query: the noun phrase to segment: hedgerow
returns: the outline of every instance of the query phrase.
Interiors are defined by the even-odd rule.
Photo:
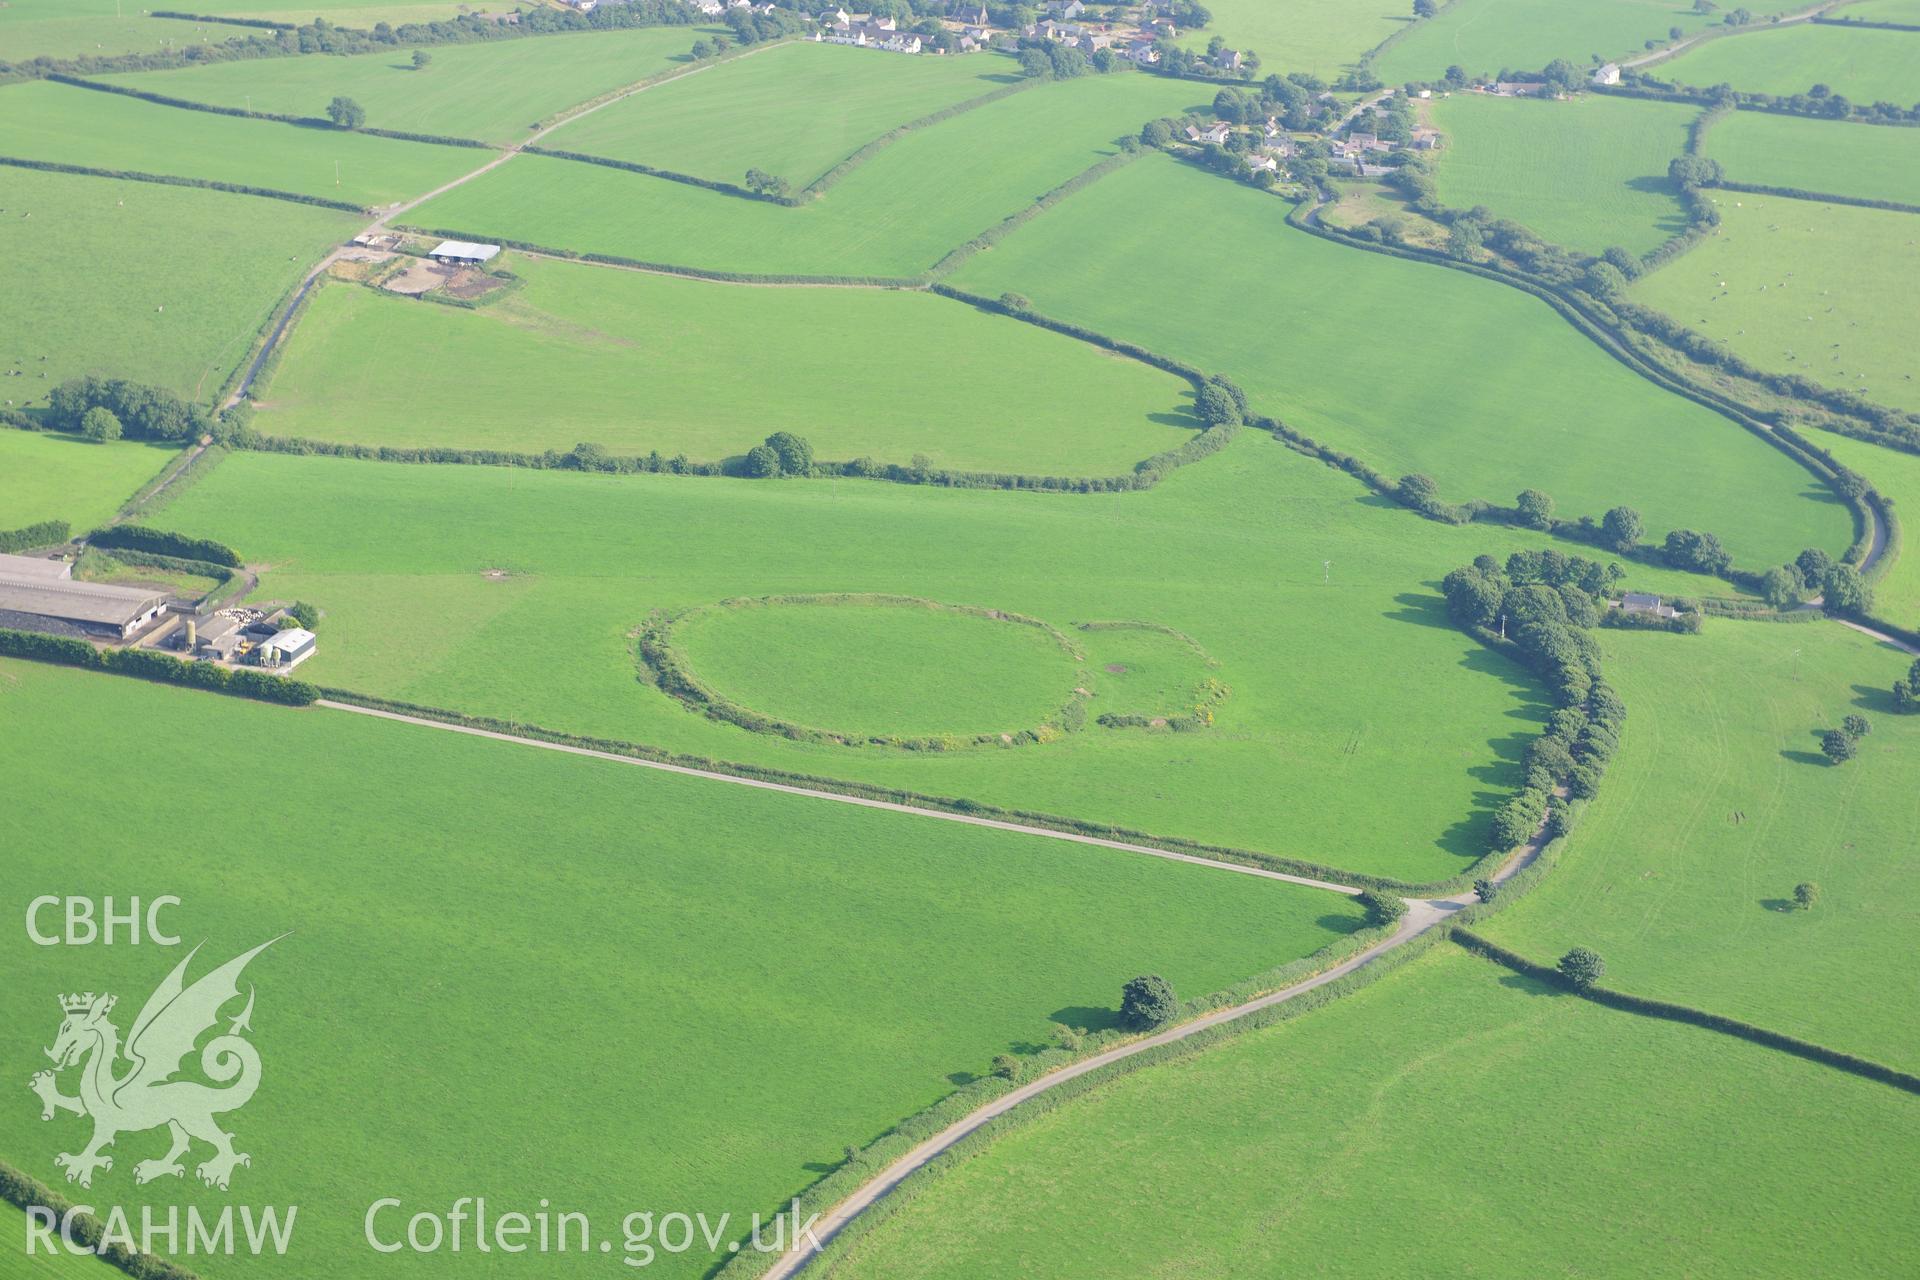
[[[65,521],[54,520],[42,522],[16,529],[0,531],[0,554],[10,554],[37,547],[46,546],[67,541],[70,535],[70,525]]]
[[[97,1258],[139,1280],[198,1280],[197,1276],[167,1260],[135,1251],[119,1240],[104,1241],[104,1224],[93,1213],[71,1213],[75,1206],[29,1175],[4,1162],[0,1162],[0,1199],[25,1211],[44,1207],[66,1226],[66,1233],[74,1243],[94,1250]]]
[[[0,155],[0,164],[32,170],[204,189],[286,201],[358,214],[369,212],[365,206],[299,193],[212,180],[125,170],[115,170]]]
[[[323,117],[309,117],[228,107],[174,97],[132,87],[105,83],[62,73],[51,73],[45,79],[75,87],[130,97],[158,105],[234,117],[312,127],[336,128],[331,121]],[[399,140],[439,145],[492,150],[492,145],[484,141],[447,135],[435,135],[362,126],[350,132]]]
[[[310,683],[246,668],[231,669],[210,661],[186,661],[152,650],[133,648],[98,648],[85,640],[28,631],[0,628],[0,655],[125,675],[154,682],[192,687],[291,706],[306,706],[317,700],[320,691]]]
[[[243,563],[238,553],[230,547],[212,539],[194,538],[176,533],[128,523],[98,529],[88,535],[88,544],[102,548],[126,548],[189,561],[198,561],[227,568],[237,568]]]

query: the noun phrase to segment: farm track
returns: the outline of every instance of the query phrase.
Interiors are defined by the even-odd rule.
[[[1362,892],[1358,887],[1248,865],[1205,858],[1149,846],[953,812],[861,797],[639,758],[388,711],[322,698],[313,705],[412,725],[735,785],[838,803],[1110,849],[1211,868],[1353,896]]]
[[[1632,70],[1669,60],[1702,43],[1809,21],[1839,7],[1843,0],[1825,0],[1825,2],[1806,10],[1772,20],[1756,21],[1739,28],[1717,28],[1695,34],[1670,45],[1618,63],[1623,71]]]

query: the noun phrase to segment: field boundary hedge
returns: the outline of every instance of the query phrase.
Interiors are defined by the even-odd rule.
[[[70,1234],[75,1242],[97,1250],[96,1258],[138,1280],[198,1280],[196,1274],[185,1270],[168,1260],[128,1249],[116,1240],[103,1245],[104,1225],[96,1215],[90,1213],[73,1215]],[[0,1199],[24,1212],[34,1208],[45,1208],[62,1220],[76,1206],[33,1177],[4,1161],[0,1161]]]
[[[1724,178],[1711,184],[1713,188],[1743,193],[1758,194],[1910,214],[1920,214],[1920,205],[1876,198],[1860,197],[1828,192],[1818,192],[1802,189],[1741,182]]]
[[[231,569],[238,569],[243,563],[236,550],[212,539],[192,538],[180,534],[131,523],[123,523],[94,530],[86,539],[90,545],[106,549],[123,548],[186,560],[198,561]]]
[[[1905,32],[1920,32],[1920,25],[1901,23],[1889,21],[1845,16],[1835,17],[1822,14],[1810,19],[1813,24],[1872,29],[1891,30]]]
[[[1018,823],[1026,826],[1130,843],[1365,888],[1381,889],[1412,896],[1456,892],[1470,887],[1472,878],[1493,855],[1487,855],[1447,880],[1417,883],[1336,868],[1270,853],[1142,832],[1135,829],[1034,811],[1004,808],[969,799],[942,796],[844,779],[674,752],[650,745],[573,734],[515,720],[510,721],[324,686],[319,695],[329,700],[496,733],[683,767],[862,798]]]
[[[447,135],[433,135],[363,126],[351,129],[341,129],[326,118],[300,116],[227,107],[174,97],[132,87],[109,84],[55,71],[43,79],[73,87],[134,98],[155,105],[265,122],[272,122],[342,134],[361,134],[426,144],[493,150],[493,145],[479,140]]]
[[[1051,76],[1027,78],[997,88],[975,98],[954,104],[895,127],[864,144],[807,184],[802,190],[803,197],[817,197],[837,184],[850,173],[880,152],[907,135],[1037,86],[1050,80]]]
[[[944,256],[924,273],[923,279],[929,282],[938,282],[955,271],[978,252],[991,247],[1026,223],[1069,196],[1135,160],[1145,152],[1125,149],[1105,158],[1043,194],[1039,199],[1010,215]]]
[[[1532,961],[1462,926],[1449,930],[1455,942],[1467,950],[1511,970],[1606,1007],[1669,1021],[1679,1022],[1738,1038],[1915,1094],[1920,1094],[1920,1077],[1856,1055],[1740,1020],[1686,1005],[1639,996],[1596,985],[1577,987],[1567,982],[1556,969]]]
[[[0,164],[37,171],[142,182],[173,186],[204,189],[303,204],[362,215],[370,212],[365,206],[298,193],[211,180],[124,170],[113,170],[0,155]]]
[[[924,286],[919,277],[851,276],[740,272],[702,268],[635,259],[617,255],[558,248],[467,230],[423,227],[416,224],[394,224],[392,229],[411,234],[444,239],[479,239],[532,255],[566,261],[573,261],[723,283],[895,289],[916,289]]]
[[[723,195],[792,207],[805,203],[803,198],[758,192],[734,183],[656,167],[637,162],[547,147],[531,142],[521,145],[521,152],[578,163],[591,164],[701,188]]]
[[[182,660],[150,649],[130,648],[99,649],[86,640],[0,627],[0,655],[128,676],[153,682],[202,689],[260,701],[292,706],[308,706],[320,697],[319,689],[310,683],[246,668],[229,669],[213,662]]]
[[[38,547],[54,545],[68,541],[71,531],[70,524],[63,520],[49,520],[11,530],[0,531],[0,554],[12,554]]]
[[[1085,655],[1059,628],[1027,615],[979,606],[950,604],[921,597],[880,593],[819,593],[737,597],[671,613],[656,613],[641,626],[635,651],[642,680],[696,712],[751,732],[817,744],[853,747],[878,746],[918,752],[943,752],[977,746],[1012,747],[1052,741],[1083,726],[1086,718]],[[738,703],[702,680],[673,641],[673,628],[693,617],[715,611],[786,606],[856,606],[920,609],[1037,628],[1079,666],[1069,698],[1036,727],[968,735],[911,736],[890,734],[852,735],[786,720]]]

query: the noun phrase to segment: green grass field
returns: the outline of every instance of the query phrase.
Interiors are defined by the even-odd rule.
[[[113,0],[14,0],[0,11],[0,62],[24,63],[40,57],[60,59],[87,56],[105,57],[224,42],[240,29],[228,25],[152,18],[136,7],[115,17]]]
[[[1902,520],[1903,552],[1875,587],[1875,614],[1904,627],[1920,630],[1920,550],[1916,550],[1915,535],[1910,532],[1913,522],[1920,521],[1920,457],[1824,432],[1816,434],[1815,441],[1836,455],[1845,464],[1870,478],[1877,489],[1895,503],[1898,516]]]
[[[1900,1091],[1707,1031],[1613,1011],[1537,985],[1442,943],[1444,950],[1330,1007],[1175,1062],[1144,1069],[1044,1115],[945,1173],[826,1271],[842,1280],[1083,1275],[1090,1255],[1105,1274],[1257,1277],[1320,1276],[1453,1275],[1528,1280],[1545,1275],[1743,1277],[1786,1274],[1885,1275],[1920,1248],[1920,1227],[1903,1208],[1911,1191],[1905,1155],[1920,1138],[1920,1113]]]
[[[510,264],[528,286],[483,310],[460,310],[344,284],[327,284],[303,316],[270,383],[256,392],[265,405],[257,424],[268,433],[369,444],[481,447],[537,452],[593,440],[617,454],[685,453],[700,461],[737,457],[778,429],[807,437],[823,460],[868,456],[904,465],[923,452],[940,467],[1062,475],[1126,475],[1137,461],[1185,442],[1201,424],[1186,412],[1193,391],[1182,379],[1070,338],[930,294],[851,289],[753,288],[518,257]],[[912,352],[919,364],[874,355]]]
[[[1920,25],[1920,0],[1862,0],[1858,3],[1850,3],[1835,17],[1873,21]]]
[[[50,520],[66,520],[78,535],[104,522],[172,458],[173,448],[130,441],[99,445],[65,434],[0,429],[0,529],[14,529]]]
[[[1920,720],[1891,714],[1890,687],[1913,659],[1834,624],[1776,625],[1727,622],[1690,639],[1606,632],[1607,672],[1630,707],[1627,729],[1602,793],[1571,837],[1548,885],[1488,922],[1485,933],[1531,957],[1549,961],[1574,945],[1590,945],[1607,959],[1610,986],[1718,1011],[1905,1068],[1920,1067],[1920,1029],[1904,1011],[1920,993],[1907,948],[1920,914],[1913,833],[1920,822],[1920,795],[1912,785],[1920,755]],[[1858,711],[1874,724],[1856,760],[1835,769],[1820,754],[1816,734]],[[1826,898],[1809,913],[1782,910],[1796,883],[1820,883]]]
[[[1482,205],[1526,225],[1545,238],[1594,255],[1615,244],[1642,255],[1686,228],[1686,214],[1666,173],[1668,162],[1684,151],[1688,127],[1699,111],[1686,105],[1587,95],[1564,103],[1457,94],[1433,103],[1433,123],[1447,134],[1447,145],[1437,158],[1436,179],[1440,200],[1458,209]]]
[[[1915,57],[1920,57],[1920,33],[1846,29],[1837,26],[1804,23],[1709,42],[1653,69],[1660,79],[1702,87],[1726,83],[1743,92],[1767,93],[1784,96],[1805,93],[1815,84],[1826,84],[1832,91],[1864,104],[1883,99],[1907,106],[1920,92],[1913,69]]]
[[[804,726],[860,735],[931,736],[1019,732],[1039,725],[1069,701],[1077,679],[1077,659],[1044,630],[966,613],[907,606],[805,603],[716,609],[696,614],[673,629],[673,644],[701,680],[741,705]]]
[[[1218,0],[1208,7],[1213,18],[1205,28],[1183,34],[1182,44],[1203,47],[1216,34],[1238,49],[1256,51],[1262,59],[1262,74],[1308,72],[1331,79],[1412,19],[1410,9],[1384,3],[1356,3],[1352,0],[1295,0],[1283,5],[1267,0]]]
[[[1713,338],[1763,368],[1802,374],[1827,385],[1849,389],[1896,408],[1920,410],[1920,389],[1910,321],[1914,291],[1920,283],[1920,221],[1915,215],[1768,196],[1721,192],[1714,195],[1723,219],[1717,232],[1688,253],[1634,283],[1634,296]]]
[[[574,34],[430,48],[431,65],[416,73],[409,50],[390,50],[348,58],[314,57],[238,61],[183,69],[102,77],[106,82],[217,106],[317,117],[336,93],[351,97],[365,107],[370,127],[505,142],[525,140],[533,123],[564,108],[691,60],[688,50],[700,33],[685,26]]]
[[[896,126],[1020,81],[1015,61],[992,53],[974,57],[876,57],[874,50],[824,44],[800,43],[772,48],[626,98],[568,126],[545,145],[738,183],[750,167],[784,177],[798,190],[854,152]]]
[[[27,1215],[10,1204],[0,1205],[0,1257],[4,1257],[11,1273],[33,1280],[116,1280],[125,1273],[91,1257],[70,1254],[62,1250],[49,1255],[37,1240],[35,1254],[27,1255]]]
[[[1740,110],[1720,121],[1708,134],[1706,153],[1723,164],[1729,180],[1920,205],[1920,131],[1901,127],[1867,126]]]
[[[1386,83],[1440,79],[1450,65],[1459,65],[1470,75],[1493,75],[1503,70],[1536,71],[1558,57],[1583,67],[1595,54],[1608,61],[1640,50],[1647,39],[1665,42],[1673,26],[1692,33],[1713,20],[1695,15],[1690,0],[1596,0],[1571,6],[1559,0],[1461,0],[1419,28],[1378,57],[1373,70]],[[1764,4],[1754,8],[1756,13],[1769,11]]]
[[[1237,378],[1260,409],[1331,445],[1353,452],[1389,475],[1430,472],[1447,498],[1508,502],[1527,486],[1552,493],[1563,514],[1600,514],[1621,502],[1639,508],[1657,537],[1681,525],[1715,531],[1741,561],[1775,562],[1812,543],[1841,552],[1850,533],[1845,511],[1799,467],[1720,417],[1659,389],[1622,367],[1526,294],[1444,268],[1401,261],[1322,240],[1286,226],[1281,201],[1167,160],[1151,157],[1107,178],[970,261],[954,282],[978,293],[1022,292],[1041,310]],[[1217,316],[1221,297],[1256,303],[1278,319],[1274,324],[1225,324]],[[1206,236],[1187,233],[1203,217]]]
[[[8,153],[22,158],[100,168],[215,180],[369,205],[385,204],[426,192],[485,163],[489,154],[477,149],[429,145],[328,129],[249,120],[147,103],[123,96],[43,81],[6,86],[0,99],[8,114]],[[327,97],[312,105],[323,111]]]
[[[1117,150],[1115,141],[1153,118],[1187,110],[1212,100],[1205,87],[1134,72],[1045,84],[909,135],[852,172],[824,199],[795,209],[600,167],[528,155],[424,205],[407,217],[412,224],[698,268],[751,272],[904,276],[923,272],[952,250]],[[567,145],[568,130],[560,130],[555,145]]]
[[[125,1135],[89,1194],[96,1204],[299,1204],[295,1248],[264,1266],[223,1258],[222,1275],[462,1275],[461,1257],[386,1261],[364,1245],[361,1218],[379,1195],[443,1209],[462,1194],[535,1209],[541,1197],[590,1214],[606,1236],[628,1211],[770,1212],[829,1166],[1016,1045],[1046,1041],[1055,1023],[1100,1024],[1128,976],[1156,969],[1196,996],[1309,952],[1360,926],[1359,910],[1337,895],[1111,851],[729,786],[316,709],[304,713],[70,670],[0,663],[4,770],[36,782],[9,802],[10,876],[40,892],[177,894],[182,934],[208,941],[203,966],[291,930],[247,971],[259,994],[253,1038],[267,1066],[261,1093],[227,1121],[254,1162],[236,1173],[232,1197],[186,1181],[135,1189],[129,1167],[165,1135]],[[22,1089],[59,1022],[54,992],[77,988],[117,992],[124,1031],[140,1001],[180,957],[152,946],[39,949],[16,927],[0,943],[9,977],[0,1001],[10,1036],[0,1066]],[[75,1120],[43,1125],[33,1105],[0,1112],[0,1155],[42,1179],[82,1132]],[[162,724],[192,751],[152,751],[132,770],[123,761],[127,723]],[[155,847],[113,838],[130,810],[185,836]],[[606,1274],[607,1258],[543,1256],[541,1276]],[[701,1275],[705,1251],[657,1263],[666,1275]],[[64,748],[54,769],[42,745],[57,732]],[[82,868],[69,854],[78,841],[97,851]],[[205,820],[213,786],[226,819]]]
[[[262,198],[153,184],[0,168],[0,255],[8,264],[8,287],[0,291],[0,369],[20,368],[24,376],[0,379],[0,397],[17,406],[44,406],[48,392],[66,378],[91,371],[163,385],[189,397],[210,397],[238,366],[275,305],[323,254],[357,228],[354,215]]]
[[[265,597],[309,600],[328,611],[326,649],[304,669],[325,684],[583,733],[1264,849],[1414,879],[1451,873],[1484,851],[1486,814],[1516,778],[1513,762],[1543,713],[1531,681],[1445,623],[1434,582],[1477,553],[1538,544],[1516,530],[1428,525],[1269,439],[1252,435],[1142,494],[1078,495],[939,489],[874,482],[627,477],[234,454],[156,518],[168,527],[220,538],[273,567],[260,586]],[[772,738],[708,720],[639,681],[629,634],[655,609],[678,610],[743,595],[882,592],[1019,612],[1066,630],[1078,622],[1131,618],[1181,629],[1221,663],[1211,674],[1232,690],[1211,730],[1187,733],[1086,729],[1044,746],[926,753],[857,751]],[[1689,579],[1654,572],[1649,590],[1686,591]]]

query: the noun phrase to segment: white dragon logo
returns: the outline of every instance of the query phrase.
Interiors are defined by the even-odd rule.
[[[202,1035],[217,1024],[221,1008],[239,996],[238,978],[248,963],[280,938],[276,938],[238,957],[186,987],[183,976],[199,947],[195,947],[154,991],[135,1020],[123,1051],[131,1068],[115,1074],[122,1052],[118,1030],[108,1018],[117,1001],[113,995],[88,993],[61,997],[64,1019],[53,1047],[45,1051],[56,1066],[33,1076],[30,1086],[43,1102],[42,1120],[52,1120],[58,1110],[94,1118],[93,1139],[80,1154],[62,1153],[55,1158],[69,1182],[90,1188],[95,1170],[112,1170],[113,1160],[101,1153],[121,1134],[167,1126],[172,1146],[162,1159],[140,1161],[134,1169],[136,1183],[185,1174],[180,1160],[194,1138],[211,1145],[215,1154],[195,1170],[203,1183],[226,1191],[235,1166],[252,1164],[249,1156],[237,1151],[213,1117],[240,1109],[253,1097],[261,1077],[260,1055],[240,1034],[249,1030],[254,1001],[251,986],[244,1010],[200,1051],[200,1071],[224,1088],[174,1078]],[[77,1098],[60,1094],[55,1076],[84,1060]]]

